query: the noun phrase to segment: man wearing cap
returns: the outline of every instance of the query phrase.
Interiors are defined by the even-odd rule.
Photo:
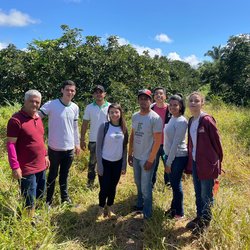
[[[152,217],[152,176],[154,171],[155,163],[155,158],[158,151],[161,143],[162,131],[162,122],[160,116],[150,108],[151,102],[152,102],[151,91],[147,89],[143,89],[138,92],[138,102],[140,107],[140,111],[133,114],[132,119],[132,128],[130,137],[128,161],[130,166],[133,166],[134,172],[134,177],[137,188],[138,195],[137,198],[137,203],[134,210],[142,211],[145,219]]]
[[[101,85],[96,85],[93,90],[93,95],[94,101],[90,104],[87,105],[84,112],[82,125],[81,130],[81,138],[80,145],[82,150],[86,150],[86,139],[85,137],[88,126],[90,123],[89,139],[88,148],[90,152],[89,162],[88,167],[88,180],[87,187],[92,187],[93,186],[96,174],[95,167],[96,169],[96,142],[98,129],[101,124],[107,121],[107,111],[110,103],[105,100],[106,93],[104,87]]]

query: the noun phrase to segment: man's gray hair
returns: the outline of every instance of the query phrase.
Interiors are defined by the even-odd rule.
[[[28,90],[25,94],[24,100],[26,101],[27,100],[31,97],[33,96],[40,97],[38,98],[42,99],[41,93],[39,91],[35,90]]]

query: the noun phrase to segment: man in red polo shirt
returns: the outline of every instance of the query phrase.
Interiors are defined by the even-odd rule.
[[[8,122],[7,129],[7,147],[9,163],[12,170],[13,177],[19,181],[21,192],[25,199],[25,206],[27,209],[30,216],[34,216],[35,206],[35,199],[43,197],[45,189],[46,178],[45,171],[48,166],[49,168],[49,163],[44,142],[44,129],[42,121],[37,112],[41,103],[41,93],[36,90],[30,90],[25,93],[24,104],[23,108],[12,116]]]

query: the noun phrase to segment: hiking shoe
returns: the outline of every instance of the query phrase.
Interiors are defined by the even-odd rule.
[[[200,217],[196,217],[196,218],[187,223],[186,228],[192,230],[196,228],[199,224],[200,220],[201,220]]]
[[[192,231],[192,235],[197,236],[197,237],[204,233],[205,230],[209,227],[210,221],[200,219],[200,220],[196,226]]]
[[[102,221],[104,218],[104,208],[99,206],[98,213],[97,214],[96,221]]]
[[[114,214],[113,210],[111,206],[107,206],[107,216],[111,219],[115,219],[117,217],[115,213]]]
[[[164,213],[165,216],[171,219],[173,219],[175,216],[176,215],[175,210],[170,208],[171,209],[166,210]]]
[[[175,215],[174,218],[176,220],[181,220],[185,218],[185,215]]]
[[[63,198],[61,199],[61,203],[65,203],[70,205],[73,204],[72,200],[68,197]]]
[[[133,206],[132,210],[137,213],[142,213],[143,209],[143,207]]]

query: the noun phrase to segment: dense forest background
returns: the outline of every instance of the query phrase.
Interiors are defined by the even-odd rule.
[[[104,44],[98,36],[82,36],[82,30],[77,28],[70,29],[67,25],[61,25],[62,36],[52,40],[33,40],[25,50],[19,50],[12,44],[0,51],[0,105],[17,102],[22,103],[23,93],[29,89],[36,89],[42,92],[43,101],[58,97],[61,82],[67,79],[75,81],[78,89],[75,101],[84,105],[90,101],[92,87],[97,84],[103,84],[106,88],[110,101],[119,101],[125,109],[130,109],[136,100],[135,95],[139,89],[147,87],[152,90],[156,86],[165,86],[169,94],[180,93],[185,95],[202,87],[207,89],[209,98],[222,100],[227,103],[246,106],[250,105],[250,34],[244,34],[230,37],[226,45],[215,46],[205,54],[212,60],[203,62],[196,68],[192,68],[189,64],[182,61],[173,61],[164,56],[151,58],[146,50],[142,56],[130,45],[120,45],[116,36],[109,36]]]

